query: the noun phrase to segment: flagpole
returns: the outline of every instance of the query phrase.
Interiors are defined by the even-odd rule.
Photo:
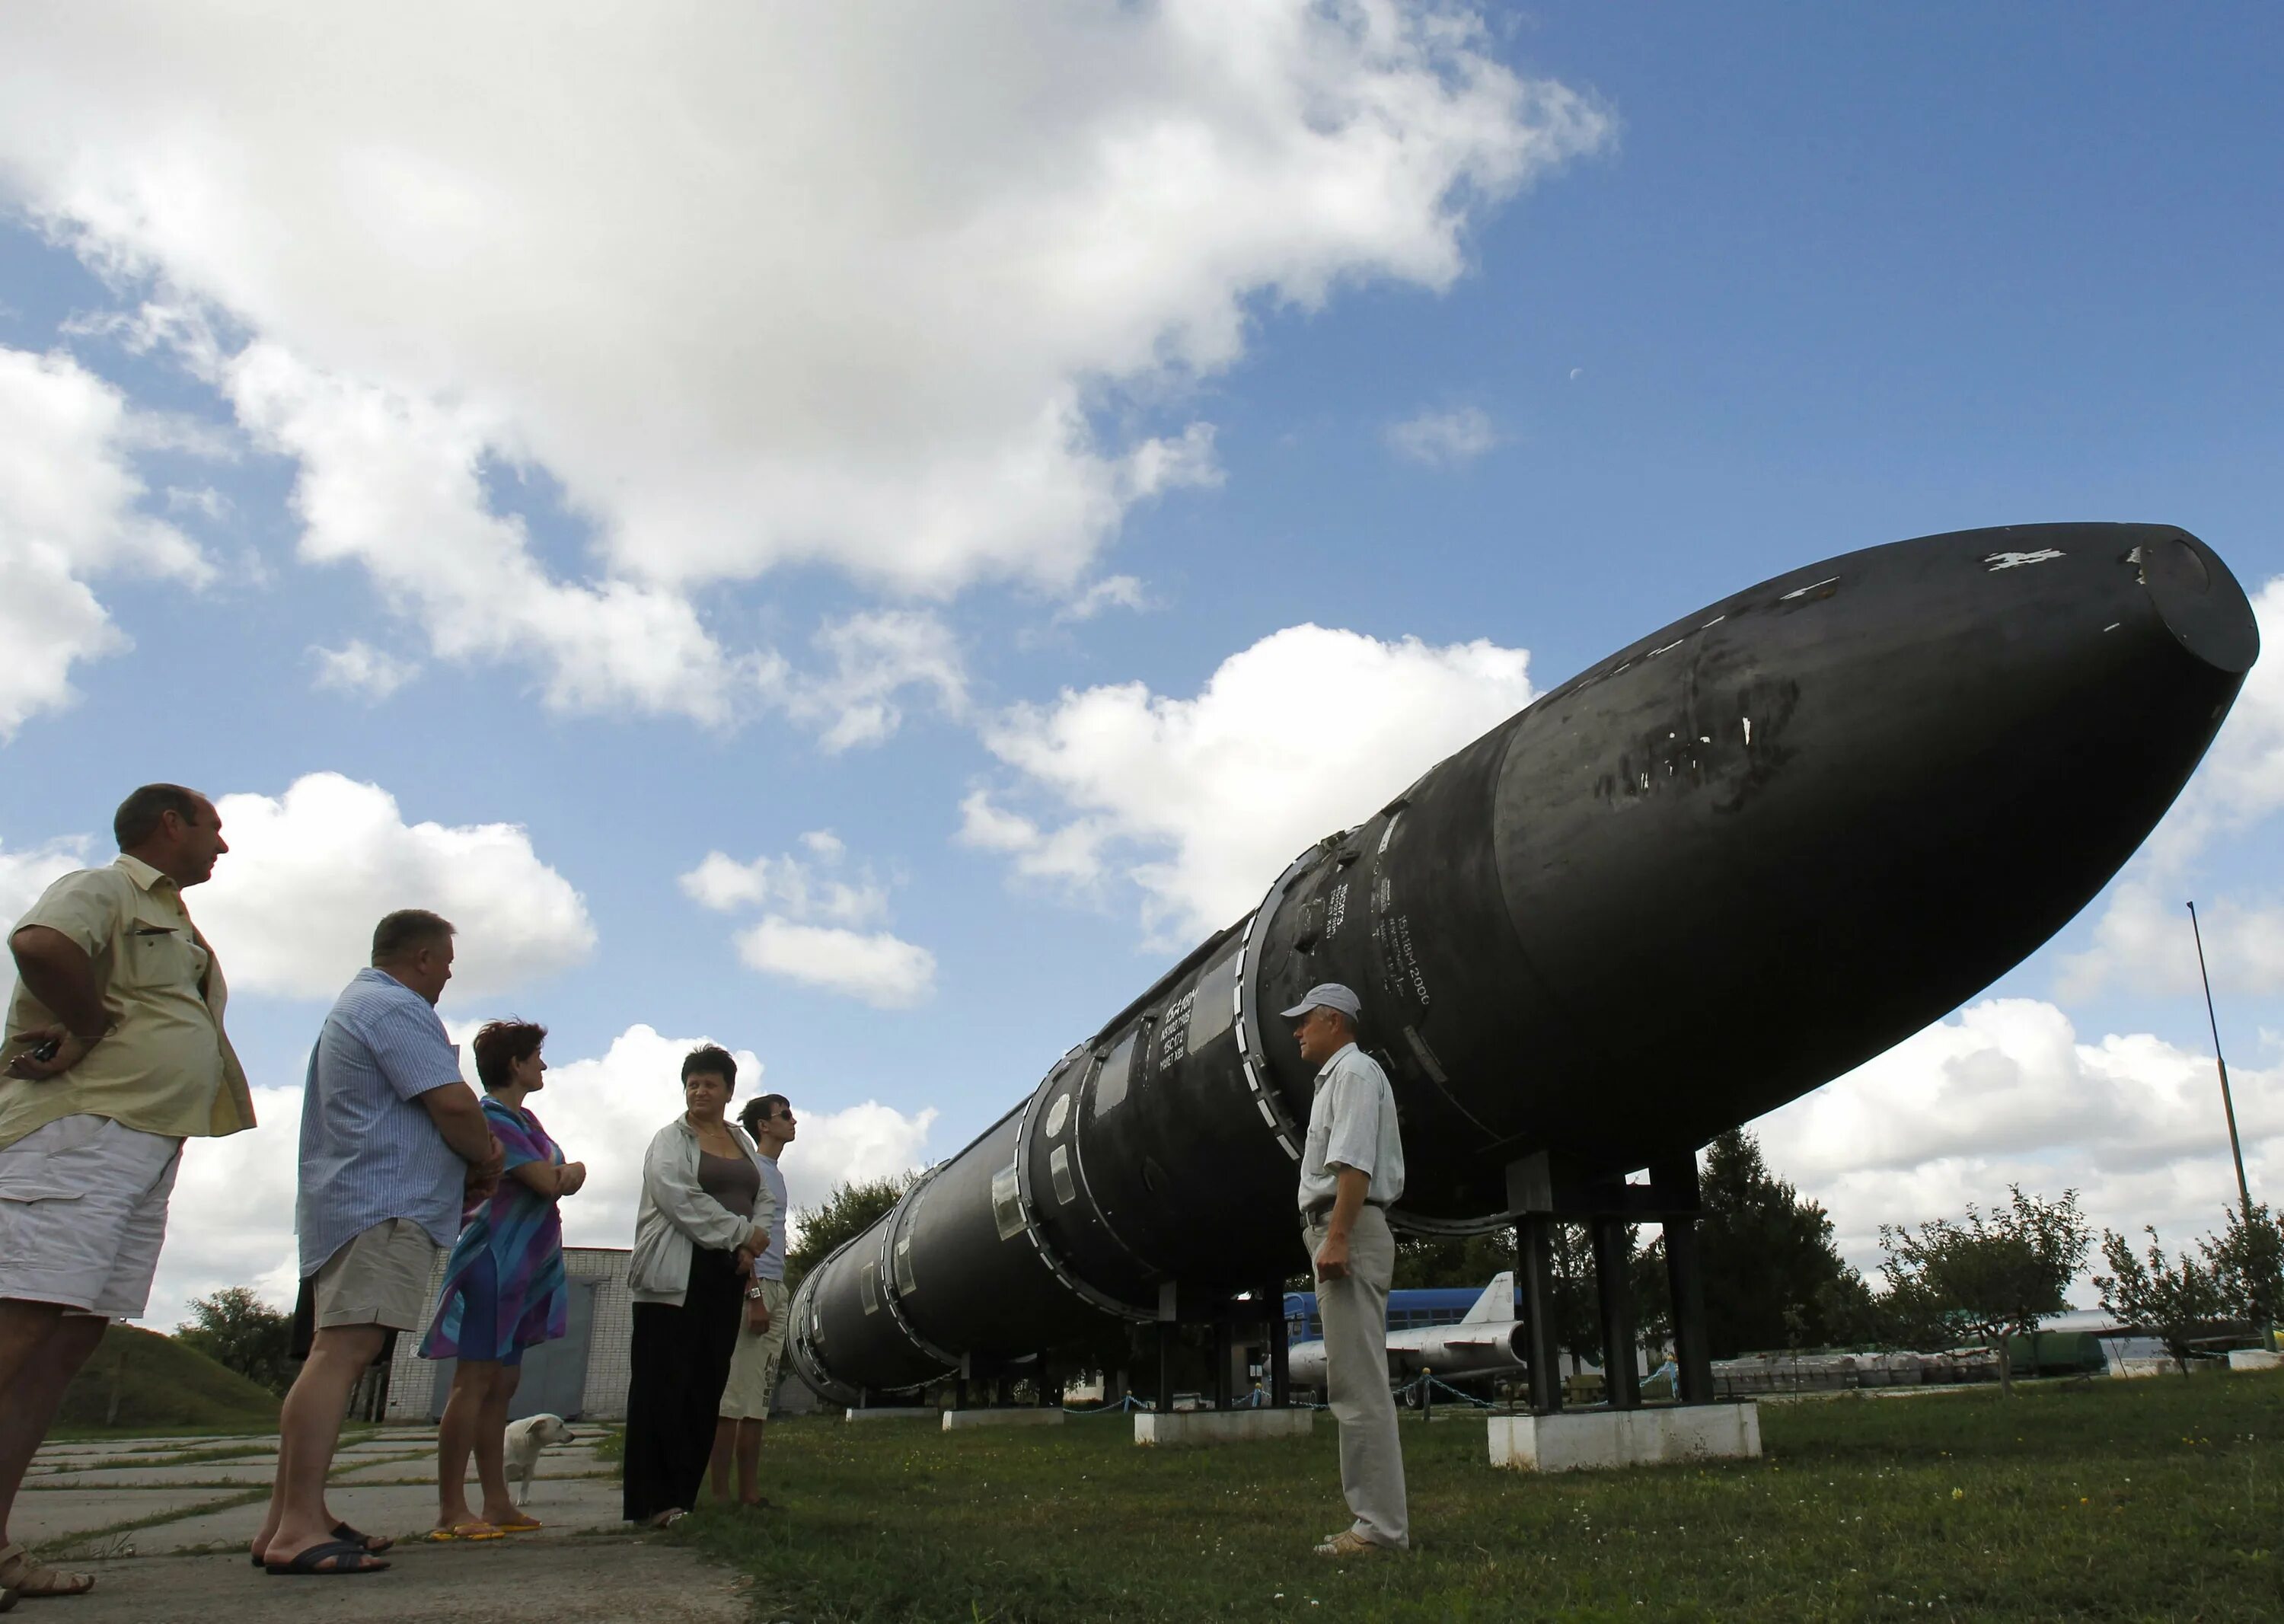
[[[2194,904],[2193,900],[2187,903],[2194,935],[2221,1089],[2244,1222],[2249,1228],[2252,1222],[2252,1209],[2228,1076],[2222,1053],[2207,967],[2202,944],[2202,935]]]

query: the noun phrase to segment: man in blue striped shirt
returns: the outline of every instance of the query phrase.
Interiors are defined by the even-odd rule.
[[[434,1008],[451,974],[453,925],[431,911],[407,909],[385,917],[375,930],[371,968],[359,971],[329,1013],[310,1058],[301,1119],[297,1214],[301,1276],[313,1291],[316,1328],[310,1352],[282,1409],[279,1466],[268,1515],[252,1552],[272,1574],[348,1574],[380,1569],[363,1535],[333,1522],[325,1509],[325,1485],[348,1397],[358,1378],[382,1352],[390,1331],[417,1330],[425,1314],[435,1253],[457,1238],[465,1196],[489,1192],[503,1163],[473,1090],[460,1078],[458,1056]]]

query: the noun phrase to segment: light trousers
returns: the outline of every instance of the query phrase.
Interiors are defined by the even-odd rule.
[[[1408,1549],[1408,1509],[1396,1406],[1388,1381],[1386,1345],[1387,1305],[1395,1254],[1394,1238],[1381,1209],[1367,1206],[1360,1212],[1350,1235],[1349,1273],[1338,1281],[1317,1281],[1317,1298],[1326,1347],[1329,1406],[1339,1426],[1342,1485],[1357,1534],[1380,1544]],[[1326,1234],[1321,1219],[1304,1222],[1304,1240],[1312,1261]]]

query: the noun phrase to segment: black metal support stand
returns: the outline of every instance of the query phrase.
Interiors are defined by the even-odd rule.
[[[1715,1397],[1706,1320],[1705,1290],[1696,1214],[1693,1211],[1667,1214],[1662,1226],[1674,1329],[1674,1349],[1678,1372],[1677,1398],[1683,1404],[1710,1403]],[[1652,1167],[1653,1183],[1687,1192],[1693,1210],[1698,1204],[1699,1188],[1695,1159],[1692,1157]]]
[[[1561,1409],[1559,1331],[1555,1322],[1553,1239],[1557,1223],[1584,1222],[1590,1229],[1595,1254],[1606,1396],[1613,1409],[1631,1409],[1640,1404],[1626,1227],[1633,1222],[1657,1222],[1664,1226],[1669,1281],[1671,1288],[1679,1399],[1685,1403],[1709,1403],[1713,1398],[1701,1264],[1695,1230],[1701,1198],[1693,1153],[1652,1165],[1649,1184],[1629,1184],[1612,1177],[1579,1177],[1559,1159],[1541,1152],[1508,1166],[1509,1206],[1516,1216],[1520,1276],[1529,1340],[1529,1396],[1534,1412],[1552,1415]]]
[[[1234,1395],[1232,1366],[1234,1350],[1233,1330],[1230,1316],[1233,1304],[1225,1303],[1218,1306],[1213,1327],[1213,1354],[1214,1364],[1212,1391],[1215,1408],[1219,1411],[1232,1408]]]
[[[1638,1409],[1640,1401],[1630,1275],[1631,1253],[1625,1218],[1605,1214],[1592,1218],[1591,1226],[1597,1273],[1600,1333],[1606,1400],[1612,1409]]]
[[[1557,1414],[1562,1407],[1560,1333],[1556,1321],[1552,1242],[1554,1220],[1546,1214],[1526,1214],[1517,1224],[1518,1258],[1529,1351],[1528,1370],[1530,1408],[1537,1414]]]

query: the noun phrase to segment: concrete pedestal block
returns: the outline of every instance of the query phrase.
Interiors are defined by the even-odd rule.
[[[994,1426],[1021,1426],[1061,1425],[1065,1418],[1064,1410],[1058,1407],[990,1408],[962,1410],[948,1409],[943,1412],[942,1430],[950,1431]]]
[[[1134,1417],[1134,1439],[1137,1445],[1161,1446],[1224,1444],[1310,1435],[1316,1412],[1308,1409],[1262,1409],[1182,1411],[1164,1413],[1138,1412]]]
[[[2266,1370],[2284,1368],[2284,1356],[2273,1352],[2256,1348],[2231,1350],[2227,1356],[2231,1370]]]
[[[1678,1463],[1712,1458],[1758,1458],[1762,1453],[1756,1403],[1748,1402],[1547,1415],[1493,1416],[1487,1418],[1490,1464],[1521,1470],[1557,1472]]]
[[[943,1411],[932,1406],[877,1406],[860,1408],[849,1408],[845,1410],[845,1419],[849,1422],[894,1420],[935,1420]]]

